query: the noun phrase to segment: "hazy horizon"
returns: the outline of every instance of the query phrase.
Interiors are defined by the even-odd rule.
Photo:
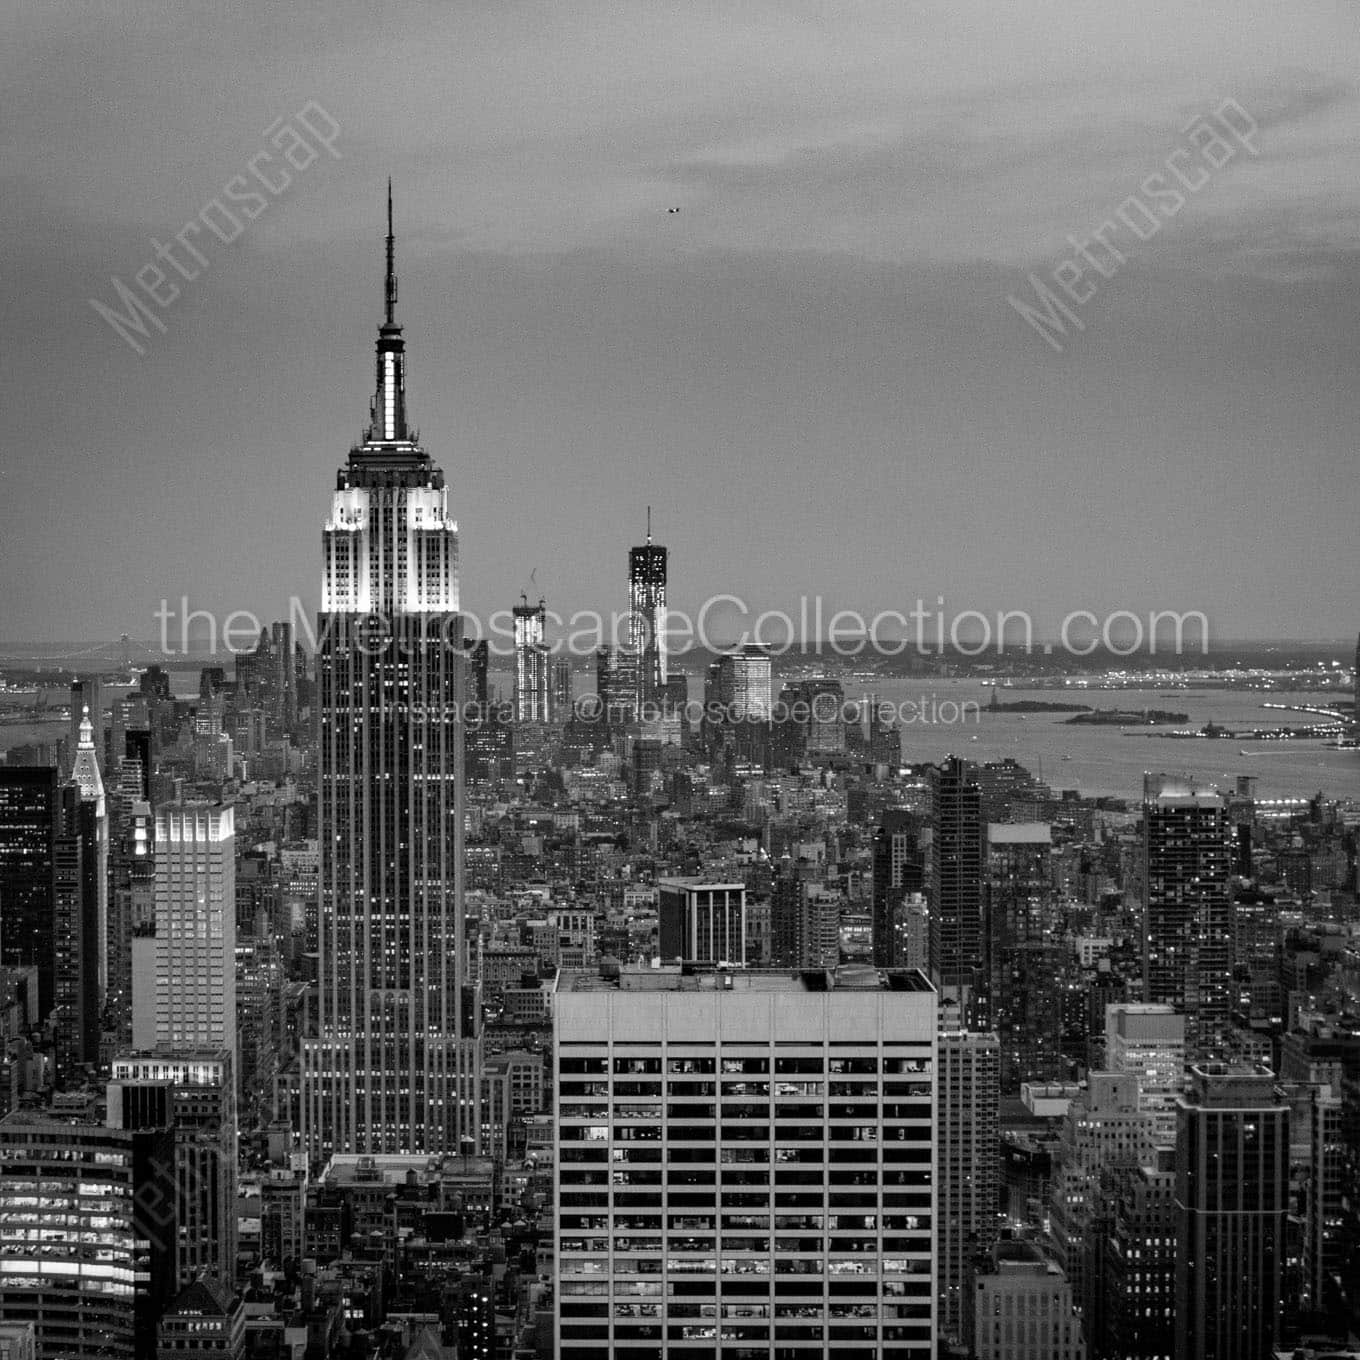
[[[809,596],[869,612],[944,595],[951,611],[1203,611],[1215,636],[1292,641],[1350,636],[1356,554],[1360,191],[1351,167],[1360,120],[1360,30],[1335,6],[1153,4],[1087,13],[1044,0],[1019,3],[693,6],[648,10],[610,0],[562,9],[517,1],[493,8],[423,4],[250,14],[145,3],[116,14],[64,3],[10,12],[0,23],[0,62],[14,115],[4,129],[1,282],[9,321],[0,510],[7,584],[0,633],[14,638],[152,636],[161,599],[282,618],[290,594],[313,599],[333,478],[366,418],[381,297],[385,180],[395,178],[399,317],[407,329],[410,417],[445,474],[460,527],[463,607],[484,617],[527,590],[563,610],[624,608],[626,556],[651,504],[656,538],[670,547],[674,604],[733,591],[758,611]],[[1243,111],[1255,132],[1144,242],[1119,229],[1120,258],[1055,351],[1010,305],[1126,204],[1223,107]],[[339,128],[231,243],[192,233],[208,262],[191,280],[159,266],[176,289],[138,354],[100,314],[187,222],[229,185],[309,107]]]

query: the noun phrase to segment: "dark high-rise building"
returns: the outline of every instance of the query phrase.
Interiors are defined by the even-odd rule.
[[[1306,1191],[1302,1281],[1306,1304],[1314,1312],[1332,1319],[1339,1334],[1360,1332],[1360,1020],[1350,1016],[1311,1014],[1301,1019],[1281,1040],[1279,1074],[1282,1082],[1313,1087],[1310,1139],[1313,1165]],[[1340,1146],[1332,1141],[1338,1126],[1341,1133]],[[1304,1141],[1296,1130],[1294,1144]],[[1339,1110],[1332,1099],[1340,1097]]]
[[[600,707],[599,720],[607,726],[624,726],[636,720],[638,708],[638,695],[639,655],[629,647],[605,646],[597,650],[597,695]]]
[[[100,913],[106,869],[100,851],[104,825],[103,805],[83,797],[80,786],[72,781],[58,790],[58,829],[55,844],[52,940],[54,980],[54,1045],[58,1074],[69,1077],[74,1067],[98,1061],[102,989],[100,972],[105,960],[105,924]]]
[[[795,864],[786,854],[780,862],[771,886],[770,922],[771,964],[775,967],[805,970],[836,968],[840,961],[839,935],[840,923],[840,904],[836,896],[808,884],[800,864]]]
[[[1217,791],[1162,775],[1145,776],[1142,840],[1144,891],[1144,1000],[1173,1005],[1187,1016],[1187,1046],[1191,1057],[1222,1055],[1228,1025],[1232,979],[1232,911],[1229,879],[1231,852],[1225,803]]]
[[[484,638],[476,641],[466,640],[464,645],[469,651],[470,660],[468,698],[470,702],[478,706],[478,716],[485,716],[490,702],[489,661],[490,654],[488,640]]]
[[[108,1124],[117,1129],[170,1129],[174,1145],[174,1216],[179,1230],[173,1242],[174,1288],[182,1288],[203,1275],[227,1285],[234,1279],[237,1238],[237,1124],[235,1110],[235,1076],[228,1050],[159,1048],[125,1054],[114,1059],[108,1093]]]
[[[275,669],[274,682],[279,720],[287,729],[296,722],[297,709],[296,649],[294,643],[292,622],[286,621],[275,621],[271,627],[271,642]]]
[[[806,762],[827,763],[846,754],[846,706],[843,688],[839,680],[832,678],[819,678],[786,684],[780,693],[773,735],[776,756],[780,763],[791,766]]]
[[[137,930],[149,928],[154,914],[154,819],[147,797],[149,779],[140,757],[124,756],[111,767],[108,791],[109,856],[107,948],[108,981],[105,999],[109,1027],[120,1045],[132,1042],[132,937]],[[147,732],[124,732],[126,749],[136,749],[133,739],[150,739]]]
[[[1246,1065],[1205,1064],[1191,1067],[1189,1091],[1179,1104],[1176,1162],[1177,1255],[1175,1356],[1180,1360],[1269,1360],[1279,1343],[1289,1189],[1289,1111],[1268,1068]]]
[[[291,621],[277,621],[262,629],[255,649],[237,653],[235,660],[235,678],[237,691],[244,699],[264,709],[275,732],[286,732],[296,723],[299,704],[299,669],[305,674],[305,654],[300,662]],[[215,673],[213,692],[225,686],[225,677],[219,667],[203,671],[205,678]],[[205,686],[203,697],[208,698],[210,692]]]
[[[1120,1164],[1143,1165],[1152,1157],[1153,1114],[1139,1108],[1139,1083],[1133,1074],[1097,1071],[1089,1074],[1085,1088],[1071,1101],[1064,1116],[1050,1190],[1050,1229],[1054,1254],[1072,1285],[1074,1302],[1094,1336],[1103,1312],[1104,1261],[1101,1252],[1108,1233],[1100,1179],[1107,1168]]]
[[[983,817],[988,823],[1004,823],[1014,820],[1014,810],[1017,804],[1037,802],[1048,798],[1052,795],[1028,770],[1010,757],[997,762],[987,762],[976,768],[976,777],[981,793]]]
[[[465,767],[467,780],[474,783],[491,783],[514,778],[515,760],[515,730],[513,724],[501,720],[494,714],[486,718],[471,721],[467,724],[465,736]]]
[[[637,695],[639,703],[659,704],[668,676],[666,646],[666,593],[668,562],[668,549],[652,542],[650,506],[647,513],[647,534],[645,544],[633,547],[629,554],[629,647],[639,658]]]
[[[39,1015],[45,1019],[52,1009],[55,993],[53,937],[55,906],[56,845],[60,823],[60,798],[57,769],[45,766],[19,767],[0,766],[0,962],[9,967],[33,966],[37,968]]]
[[[1001,1044],[1001,1089],[1008,1096],[1018,1095],[1022,1082],[1049,1082],[1062,1079],[1065,1067],[1062,1052],[1062,981],[1071,949],[1065,946],[1050,866],[1051,828],[1047,823],[992,823],[988,827],[985,936],[988,990],[993,1024]]]
[[[573,679],[570,659],[566,657],[558,657],[551,664],[551,716],[554,721],[565,722],[571,715],[573,699]]]
[[[238,692],[249,701],[265,706],[272,702],[277,676],[277,669],[272,653],[271,639],[268,628],[262,628],[257,644],[253,650],[238,652],[235,657],[235,675]]]
[[[866,756],[871,764],[893,767],[900,765],[902,754],[902,729],[889,707],[881,703],[876,695],[870,697],[868,707],[868,726]]]
[[[932,979],[940,992],[942,1006],[947,999],[957,1001],[966,1026],[985,1029],[990,1023],[985,970],[983,904],[983,881],[985,872],[984,827],[981,816],[981,795],[972,764],[952,756],[932,772],[933,832],[928,860],[929,954]]]
[[[466,967],[463,921],[463,728],[464,658],[458,584],[457,527],[449,509],[444,477],[406,422],[403,332],[395,317],[397,293],[389,190],[385,316],[377,341],[377,383],[367,435],[340,470],[324,538],[325,560],[317,660],[319,840],[318,1015],[316,1037],[305,1042],[302,1101],[305,1145],[309,1154],[448,1151],[479,1131],[477,1048],[462,1007]]]
[[[467,780],[472,783],[486,783],[514,777],[515,746],[513,725],[501,706],[492,702],[489,673],[490,649],[486,638],[476,641],[464,640],[469,660],[469,683],[465,708],[464,737],[464,761]]]
[[[976,1272],[985,1265],[1000,1228],[999,1083],[998,1047],[996,1035],[950,1029],[951,1020],[942,1018],[938,1054],[936,1108],[938,1172],[937,1239],[939,1317],[941,1334],[971,1346]]]
[[[169,674],[161,666],[152,664],[142,672],[139,683],[139,692],[144,696],[168,702],[172,697],[172,688]]]
[[[1146,1165],[1115,1164],[1102,1169],[1100,1194],[1107,1213],[1108,1235],[1099,1254],[1104,1274],[1102,1292],[1104,1305],[1099,1322],[1088,1322],[1089,1354],[1117,1360],[1164,1360],[1173,1355],[1176,1257],[1175,1156],[1172,1147],[1157,1147]]]
[[[926,840],[920,819],[908,810],[888,809],[873,838],[872,935],[873,959],[876,966],[888,968],[905,966],[903,905],[908,895],[922,892],[925,885]]]
[[[200,668],[199,700],[211,700],[228,689],[225,668],[218,666]]]

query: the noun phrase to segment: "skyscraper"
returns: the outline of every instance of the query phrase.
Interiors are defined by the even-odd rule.
[[[773,966],[801,970],[836,967],[840,958],[840,901],[835,895],[807,882],[802,861],[795,864],[787,854],[781,860],[771,884],[770,919],[770,961]]]
[[[638,708],[639,656],[630,646],[604,646],[597,650],[597,696],[600,707],[599,720],[609,727],[624,726],[636,720]]]
[[[926,839],[919,817],[904,809],[887,809],[874,837],[872,867],[872,946],[874,963],[881,967],[896,967],[903,962],[904,903],[911,894],[920,893],[925,885]]]
[[[275,621],[271,627],[271,640],[275,666],[274,686],[277,697],[278,710],[277,715],[279,722],[287,729],[296,721],[297,711],[296,659],[292,623],[288,621]]]
[[[315,1159],[333,1152],[432,1152],[458,1148],[460,1135],[477,1136],[477,1052],[462,1010],[466,952],[462,915],[462,722],[464,663],[459,605],[456,523],[450,514],[443,475],[407,424],[402,328],[395,319],[397,292],[389,187],[385,316],[377,341],[377,386],[366,436],[341,470],[324,535],[325,560],[317,662],[319,830],[318,1029],[304,1047],[302,1100],[305,1147]]]
[[[833,973],[624,969],[609,977],[563,970],[554,992],[554,1083],[560,1097],[554,1154],[556,1334],[562,1360],[605,1355],[624,1360],[678,1356],[850,1356],[902,1360],[935,1354],[935,1211],[933,1138],[936,1032],[935,996],[922,974],[842,966]]]
[[[1162,775],[1145,776],[1142,837],[1144,888],[1144,1000],[1173,1005],[1187,1016],[1187,1047],[1192,1057],[1222,1055],[1228,1023],[1231,994],[1232,920],[1229,878],[1231,850],[1225,802],[1217,791]]]
[[[53,942],[56,843],[60,824],[58,770],[54,767],[0,767],[0,962],[9,967],[35,966],[38,972],[40,1017],[45,1019],[54,1005],[55,985]]]
[[[1064,949],[1062,925],[1051,873],[1051,829],[1048,823],[990,823],[987,828],[987,851],[985,957],[992,1020],[1001,1043],[1001,1083],[1004,1094],[1017,1095],[1023,1082],[1054,1082],[1066,1075],[1062,1051],[1062,980],[1070,949]]]
[[[489,673],[490,653],[488,640],[484,638],[475,641],[465,640],[465,649],[469,651],[471,665],[466,697],[470,703],[477,705],[477,715],[484,719],[487,715],[487,708],[490,702],[490,684]]]
[[[847,707],[841,682],[831,676],[817,679],[792,681],[782,688],[779,699],[780,719],[775,725],[774,742],[781,763],[791,766],[804,763],[831,763],[845,755]]]
[[[108,1123],[111,1128],[140,1129],[169,1128],[172,1132],[175,1164],[173,1213],[178,1229],[174,1243],[174,1286],[181,1289],[203,1274],[227,1286],[234,1280],[237,1238],[237,1129],[234,1076],[230,1055],[226,1049],[159,1048],[115,1057],[108,1092]]]
[[[1266,1068],[1247,1065],[1204,1064],[1192,1066],[1188,1093],[1180,1102],[1176,1165],[1176,1207],[1179,1215],[1176,1296],[1176,1357],[1180,1360],[1260,1360],[1273,1354],[1279,1339],[1289,1191],[1289,1108],[1277,1093],[1274,1075]]]
[[[640,658],[638,678],[638,703],[658,704],[668,678],[666,647],[666,593],[668,562],[668,548],[652,542],[650,506],[648,507],[646,543],[629,549],[629,646]]]
[[[566,656],[554,659],[551,668],[551,716],[554,721],[566,722],[571,716],[573,697],[573,678],[570,659]]]
[[[1108,1070],[1133,1075],[1138,1081],[1140,1107],[1154,1115],[1153,1138],[1158,1146],[1174,1146],[1177,1120],[1177,1102],[1184,1088],[1185,1060],[1185,1018],[1168,1005],[1120,1003],[1106,1007],[1105,1065]]]
[[[971,1345],[975,1275],[984,1265],[999,1231],[999,1052],[996,1034],[958,1030],[945,1021],[940,1031],[936,1105],[938,1156],[938,1275],[940,1334]]]
[[[57,810],[58,824],[54,850],[52,945],[54,984],[54,1042],[57,1066],[64,1077],[77,1065],[94,1063],[98,1057],[101,999],[100,973],[106,942],[100,919],[101,904],[106,900],[101,892],[102,846],[106,846],[102,799],[85,798],[80,784],[73,781],[59,787]]]
[[[766,721],[770,718],[772,703],[772,660],[767,648],[752,644],[717,658],[715,702],[723,706],[725,717],[734,720]]]
[[[73,1123],[25,1110],[0,1119],[0,1250],[7,1268],[0,1276],[0,1315],[9,1321],[34,1322],[40,1360],[62,1360],[69,1356],[104,1356],[130,1360],[136,1355],[138,1254],[136,1139],[127,1131]]]
[[[1102,1244],[1103,1272],[1101,1317],[1087,1320],[1092,1355],[1121,1360],[1164,1360],[1173,1355],[1175,1294],[1176,1233],[1174,1147],[1155,1147],[1147,1165],[1118,1164],[1102,1171],[1099,1193],[1104,1205],[1107,1240]]]
[[[238,1070],[236,987],[235,815],[232,806],[191,803],[161,806],[156,812],[154,889],[155,935],[134,939],[133,1042],[140,1049],[156,1047],[225,1049],[231,1054],[233,1071]]]
[[[515,659],[515,680],[514,709],[516,722],[546,722],[549,718],[549,654],[545,642],[546,607],[542,599],[535,605],[529,603],[524,594],[513,608]]]
[[[115,1043],[131,1043],[133,932],[149,923],[154,916],[154,820],[147,800],[150,783],[149,732],[127,728],[126,701],[114,704],[107,789],[109,836],[107,960],[108,980],[104,1004]]]
[[[1051,1188],[1051,1228],[1056,1257],[1071,1283],[1075,1305],[1092,1324],[1103,1280],[1103,1263],[1097,1254],[1104,1234],[1101,1221],[1106,1211],[1100,1197],[1101,1175],[1116,1165],[1144,1165],[1152,1158],[1153,1115],[1140,1109],[1138,1083],[1130,1073],[1090,1072],[1085,1090],[1070,1102],[1063,1123]]]
[[[71,780],[77,785],[81,802],[91,805],[93,812],[95,893],[99,936],[96,964],[97,984],[101,999],[106,990],[108,981],[108,815],[95,728],[87,709],[81,720]]]
[[[983,917],[984,827],[981,818],[981,795],[973,765],[951,756],[932,773],[933,836],[928,861],[931,976],[943,1000],[957,1000],[966,1026],[985,1029],[990,1022],[985,971]]]

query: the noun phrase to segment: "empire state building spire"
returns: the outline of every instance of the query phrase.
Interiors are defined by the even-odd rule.
[[[369,443],[408,442],[405,405],[404,341],[401,326],[396,322],[397,280],[395,269],[395,246],[391,182],[389,177],[387,207],[388,230],[386,240],[385,319],[379,330],[377,345],[377,383],[375,395],[370,407],[370,422],[367,438]]]
[[[389,200],[385,310],[377,341],[377,386],[370,431],[340,468],[322,537],[323,569],[316,653],[318,895],[315,1029],[305,1044],[300,1097],[302,1142],[318,1166],[335,1154],[443,1155],[480,1142],[480,1044],[463,921],[463,625],[459,610],[458,533],[442,471],[406,426],[403,384],[404,344],[395,309],[397,289]]]

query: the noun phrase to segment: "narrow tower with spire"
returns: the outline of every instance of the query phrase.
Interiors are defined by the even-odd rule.
[[[388,184],[384,323],[379,328],[376,361],[376,392],[370,407],[370,421],[367,437],[369,442],[395,443],[407,441],[405,402],[405,345],[402,326],[395,320],[398,293],[395,263],[392,188],[390,178]]]
[[[479,1138],[476,999],[469,996],[462,916],[463,627],[459,607],[457,524],[450,514],[444,476],[407,425],[405,400],[405,343],[396,316],[397,286],[390,182],[383,319],[377,337],[377,383],[367,434],[340,469],[323,539],[324,565],[318,632],[319,787],[318,1028],[304,1050],[302,1113],[305,1146],[315,1162],[337,1153],[437,1153],[459,1150],[461,1138]]]
[[[633,547],[629,554],[629,645],[638,657],[638,700],[640,705],[657,705],[661,700],[668,678],[666,647],[666,593],[668,558],[668,548],[653,543],[650,505],[647,509],[645,544]]]

